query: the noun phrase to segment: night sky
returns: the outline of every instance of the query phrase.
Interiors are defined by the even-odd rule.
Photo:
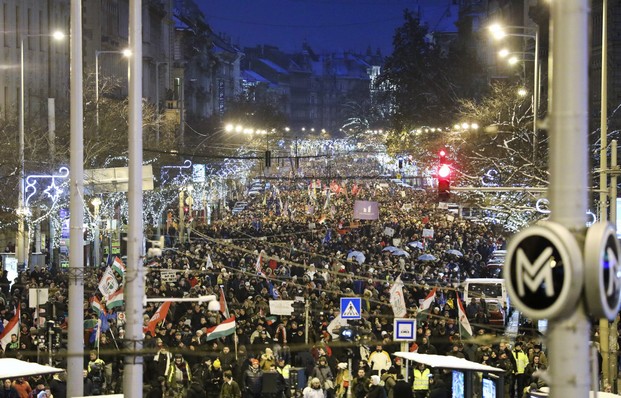
[[[234,44],[244,47],[266,44],[275,45],[286,51],[297,51],[301,49],[303,41],[307,41],[316,52],[347,50],[363,53],[370,46],[373,51],[381,49],[383,55],[389,55],[392,51],[392,39],[395,28],[403,24],[403,11],[406,7],[411,10],[421,9],[423,18],[429,18],[429,26],[436,26],[441,22],[446,23],[447,6],[452,0],[195,0],[203,10],[206,20],[215,32],[230,36]]]

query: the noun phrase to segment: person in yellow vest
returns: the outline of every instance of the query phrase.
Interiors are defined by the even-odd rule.
[[[178,397],[185,397],[188,388],[192,378],[190,367],[181,354],[175,354],[174,361],[170,366],[166,374],[166,380],[169,388],[173,393],[175,398]]]
[[[529,363],[529,359],[527,354],[523,350],[523,344],[521,341],[517,341],[514,346],[512,353],[516,363],[515,376],[515,381],[518,394],[520,394],[524,391],[526,380],[525,370]]]
[[[291,395],[291,388],[290,379],[291,365],[287,364],[284,357],[278,357],[276,365],[275,370],[281,377],[281,386],[283,390],[284,397],[289,398]]]
[[[419,363],[415,368],[413,372],[413,392],[415,398],[425,398],[429,390],[429,377],[431,374],[430,368],[429,370],[424,363]]]

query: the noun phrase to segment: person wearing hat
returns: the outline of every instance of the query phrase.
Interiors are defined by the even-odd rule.
[[[280,384],[282,388],[282,394],[287,398],[291,396],[291,381],[290,379],[291,365],[286,363],[284,356],[279,356],[276,362],[275,371],[279,374]]]
[[[310,379],[307,387],[304,388],[303,392],[303,398],[323,398],[327,397],[321,385],[321,381],[316,377]]]
[[[533,358],[534,356],[538,356],[541,364],[547,367],[548,365],[548,360],[546,355],[544,351],[542,351],[542,344],[540,343],[536,343],[538,344],[534,344],[532,353],[529,353],[529,360],[532,364]]]
[[[448,396],[448,392],[447,385],[441,377],[437,377],[433,374],[429,374],[429,391],[428,398],[444,398]]]
[[[386,397],[386,393],[384,387],[380,385],[380,380],[381,382],[380,376],[376,375],[372,375],[370,378],[370,385],[368,393],[366,394],[366,398],[384,398]]]
[[[245,371],[244,375],[243,384],[246,395],[247,398],[260,398],[262,394],[263,380],[263,372],[260,368],[259,360],[255,358],[250,359],[251,366]]]
[[[424,363],[418,363],[413,372],[413,377],[414,377],[412,390],[415,398],[425,398],[429,391],[429,377],[431,373],[429,369]]]
[[[517,388],[518,395],[521,395],[526,385],[526,381],[525,370],[529,363],[529,359],[527,355],[523,350],[523,343],[520,341],[516,341],[512,354],[516,364],[515,371],[515,388]],[[512,392],[515,390],[511,390]]]
[[[348,364],[346,362],[342,362],[337,364],[336,389],[335,394],[336,398],[342,398],[346,396],[347,392],[352,381],[352,377],[351,373],[348,368]]]
[[[170,366],[166,374],[167,387],[174,392],[175,396],[184,397],[192,379],[191,371],[188,364],[180,353],[174,355],[174,361]]]
[[[321,383],[322,389],[326,390],[327,396],[330,396],[332,391],[334,390],[334,377],[330,368],[328,365],[327,358],[324,356],[319,356],[317,364],[313,369],[311,377],[319,379]]]

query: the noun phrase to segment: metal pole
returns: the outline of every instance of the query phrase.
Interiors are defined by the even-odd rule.
[[[159,146],[160,138],[159,114],[159,105],[160,101],[159,96],[159,67],[160,63],[156,61],[156,87],[155,85],[156,91],[156,115],[155,113],[156,121],[156,146]],[[159,224],[158,226],[158,231],[159,229]]]
[[[55,145],[55,98],[48,98],[48,142],[49,146],[50,156],[53,163],[55,160],[55,150],[56,152]]]
[[[539,67],[539,27],[537,26],[535,34],[535,44],[534,65],[533,84],[534,88],[533,93],[533,164],[536,159],[538,139],[537,134],[537,128],[539,100]]]
[[[310,320],[309,316],[310,308],[310,303],[309,299],[305,299],[305,320],[304,324],[305,328],[305,344],[308,345],[309,341],[309,324]]]
[[[127,245],[126,308],[127,317],[126,334],[129,347],[127,354],[124,358],[124,369],[123,390],[126,397],[133,398],[141,398],[143,394],[143,358],[140,353],[143,346],[143,309],[142,302],[144,295],[144,281],[143,262],[144,252],[142,206],[143,199],[142,184],[142,165],[143,159],[142,150],[143,146],[142,135],[142,17],[142,0],[129,0],[129,40],[132,56],[129,61],[129,181],[128,204],[128,236]]]
[[[617,368],[618,354],[618,327],[619,317],[618,314],[612,324],[608,324],[608,345],[609,353],[608,357],[609,363],[609,382],[612,387],[613,392],[617,392],[617,386],[618,372]],[[610,190],[610,214],[609,219],[616,227],[617,215],[617,180],[618,178],[616,173],[611,173]],[[611,159],[610,166],[611,170],[616,170],[618,165],[617,160],[617,153],[618,145],[617,140],[611,140]]]
[[[16,254],[19,270],[25,263],[25,249],[24,200],[25,149],[25,93],[24,86],[25,82],[24,73],[24,41],[23,36],[20,39],[20,86],[19,121],[19,181],[18,204],[18,227],[16,247]]]
[[[84,294],[83,273],[84,269],[83,206],[83,179],[83,96],[82,6],[82,0],[71,0],[71,24],[70,41],[71,45],[70,70],[70,250],[68,275],[69,279],[68,306],[68,315],[71,320],[68,331],[68,352],[73,354],[67,357],[67,397],[83,396],[83,325],[84,313],[83,306]]]
[[[184,216],[184,193],[183,188],[182,188],[179,193],[179,204],[178,213],[179,217],[178,230],[178,237],[179,243],[184,243],[184,231],[185,227]]]
[[[95,56],[95,78],[96,94],[95,98],[96,106],[96,123],[97,129],[99,126],[99,60],[99,56],[101,52],[100,51],[96,51]]]
[[[553,57],[552,80],[552,99],[550,117],[551,124],[550,139],[550,196],[551,220],[563,225],[575,234],[579,242],[584,241],[588,203],[587,183],[588,179],[588,66],[589,54],[588,35],[590,0],[565,0],[550,2],[551,16],[550,31]],[[589,371],[589,339],[590,323],[587,317],[584,303],[580,301],[574,313],[562,320],[551,320],[548,334],[551,384],[550,398],[588,398],[590,388]]]
[[[611,173],[610,190],[610,208],[609,219],[616,227],[617,213],[617,189],[618,173]],[[610,166],[611,170],[616,170],[618,166],[617,153],[618,148],[618,144],[617,140],[611,140],[611,162]]]
[[[599,183],[600,187],[599,202],[599,219],[602,221],[606,220],[607,214],[607,201],[608,197],[607,174],[607,74],[607,45],[608,41],[607,34],[607,0],[603,0],[602,7],[602,28],[601,51],[601,105],[600,112],[600,160]],[[603,317],[599,322],[600,351],[602,356],[602,384],[608,384],[610,380],[610,376],[609,371],[610,367],[609,350],[609,321]]]

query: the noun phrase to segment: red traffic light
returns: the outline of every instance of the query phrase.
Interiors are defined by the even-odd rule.
[[[443,164],[439,167],[438,172],[438,177],[441,178],[445,179],[449,177],[451,172],[450,168],[447,164]]]

